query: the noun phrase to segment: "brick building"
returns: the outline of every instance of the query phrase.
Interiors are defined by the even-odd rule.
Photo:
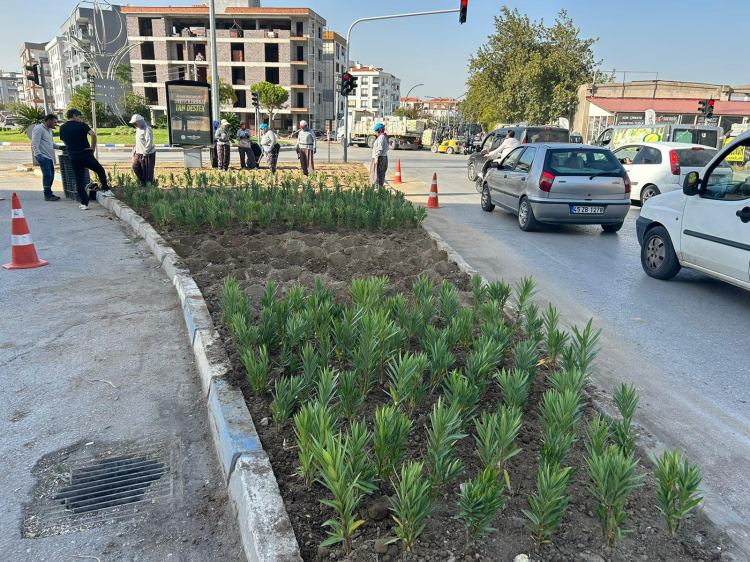
[[[235,112],[254,129],[255,123],[250,89],[253,84],[265,81],[280,85],[290,92],[289,100],[284,108],[276,113],[273,128],[280,130],[296,128],[300,120],[307,120],[313,128],[324,128],[323,93],[330,81],[323,59],[323,33],[326,21],[308,8],[262,8],[253,0],[223,0],[217,3],[216,22],[218,73],[220,78],[233,86],[238,100],[233,106],[221,105],[222,112]],[[121,11],[126,16],[128,41],[138,45],[130,52],[134,90],[151,100],[154,117],[166,112],[166,89],[163,82],[178,79],[207,80],[210,75],[211,46],[208,39],[209,19],[208,6],[186,7],[122,7]]]

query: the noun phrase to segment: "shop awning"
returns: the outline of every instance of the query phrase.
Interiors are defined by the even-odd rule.
[[[653,109],[658,114],[698,114],[698,105],[699,99],[649,98],[613,98],[587,97],[588,101],[606,111],[613,113],[642,113],[649,109]],[[750,102],[744,101],[720,101],[716,100],[714,108],[714,115],[750,116]]]

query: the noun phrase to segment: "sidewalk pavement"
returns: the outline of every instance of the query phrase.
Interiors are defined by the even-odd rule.
[[[0,263],[10,262],[10,208],[12,191],[19,195],[38,254],[51,264],[37,269],[10,271],[0,268],[0,386],[3,398],[0,402],[0,493],[0,559],[16,562],[66,562],[95,557],[102,562],[204,562],[245,560],[237,523],[222,480],[207,421],[207,415],[177,294],[144,242],[131,239],[132,231],[94,202],[83,212],[74,201],[43,202],[40,178],[28,174],[0,170],[0,252]],[[158,458],[169,466],[168,473],[150,487],[153,499],[122,508],[121,518],[99,517],[100,521],[60,519],[48,534],[40,530],[49,516],[43,512],[52,505],[50,489],[66,479],[71,466],[129,454]],[[23,529],[34,538],[22,538]],[[36,488],[38,481],[49,488]]]

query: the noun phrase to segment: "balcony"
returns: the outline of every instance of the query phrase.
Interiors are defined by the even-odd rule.
[[[290,40],[295,41],[306,41],[310,38],[306,35],[292,35],[294,36],[290,36]]]
[[[290,62],[291,65],[303,65],[305,66],[309,63],[307,61],[297,60],[298,61],[292,60]]]
[[[308,85],[304,84],[291,84],[291,88],[298,89],[307,89],[308,87]]]
[[[292,111],[290,112],[309,112],[309,109],[307,108],[301,108],[293,107],[289,109]]]

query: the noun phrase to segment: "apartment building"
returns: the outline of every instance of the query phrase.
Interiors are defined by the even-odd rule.
[[[23,72],[7,71],[0,70],[0,100],[4,104],[19,102],[19,90],[20,84],[24,76]]]
[[[443,120],[450,116],[452,118],[460,116],[461,102],[458,100],[450,98],[438,98],[422,99],[413,97],[407,98],[400,98],[400,106],[406,108],[416,108],[420,109],[423,115],[430,116],[438,120]]]
[[[391,115],[399,106],[400,92],[400,79],[382,69],[371,66],[367,66],[357,63],[349,69],[352,74],[358,78],[356,92],[348,97],[349,113],[357,111],[369,111],[377,118]]]
[[[47,43],[45,49],[47,55],[50,72],[48,87],[51,92],[53,105],[56,110],[63,111],[69,106],[72,93],[70,74],[67,67],[67,62],[69,59],[69,52],[63,36],[57,36]]]
[[[45,55],[45,43],[23,42],[20,52],[20,58],[22,73],[26,74],[25,66],[39,63],[39,57]],[[26,104],[33,107],[44,107],[42,87],[31,81],[24,78],[21,83],[23,90],[23,99]],[[48,81],[51,75],[49,67],[46,63],[44,66],[45,77]]]
[[[220,79],[233,86],[238,100],[231,106],[222,105],[221,111],[236,113],[251,126],[255,126],[254,111],[250,89],[252,85],[265,81],[283,86],[290,94],[286,106],[276,113],[273,127],[278,130],[290,130],[297,127],[300,120],[307,120],[314,129],[324,128],[324,90],[330,82],[323,59],[323,33],[326,21],[309,8],[262,8],[253,0],[219,0],[216,7],[216,25],[218,72]],[[131,53],[134,90],[149,98],[155,118],[166,111],[166,89],[163,82],[176,79],[190,79],[206,81],[210,75],[211,46],[208,39],[209,21],[208,7],[199,5],[187,7],[121,7],[126,17],[128,41],[137,45]],[[263,120],[267,122],[267,115],[262,114]]]
[[[336,32],[328,31],[323,31],[323,57],[326,68],[329,81],[323,93],[325,120],[333,120],[335,124],[342,117],[345,110],[343,97],[340,93],[340,81],[346,67],[346,40]],[[338,129],[335,126],[333,130]]]

